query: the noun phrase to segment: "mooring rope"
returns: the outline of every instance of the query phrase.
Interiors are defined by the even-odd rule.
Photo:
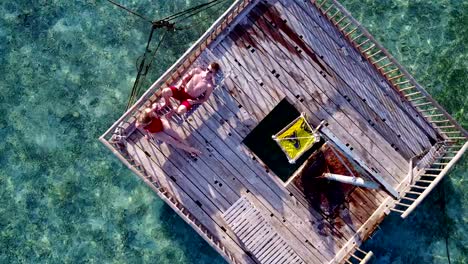
[[[189,17],[193,16],[211,7],[227,1],[228,0],[213,0],[209,2],[208,2],[192,7],[180,12],[166,17],[161,20],[169,21],[174,20],[178,18],[187,14],[189,14]]]
[[[192,12],[184,16],[182,15],[175,18],[172,19],[169,19],[169,21],[173,21],[175,22],[173,23],[179,23],[193,17],[198,14],[213,7],[221,4],[227,1],[228,0],[214,0],[205,5],[201,5],[196,9]],[[175,19],[178,18],[177,20],[174,21],[174,19]]]
[[[111,0],[107,0],[107,1],[116,6],[138,17],[139,17],[144,20],[150,23],[152,23],[154,22],[150,19],[130,9],[118,3]]]
[[[167,31],[164,32],[162,36],[158,42],[154,51],[153,52],[149,49],[152,39],[153,34],[156,28],[152,26],[152,28],[143,57],[137,69],[137,76],[133,85],[129,99],[127,103],[126,109],[127,111],[136,100],[141,89],[141,85],[144,81],[149,70],[156,57],[156,55],[167,34],[166,35]],[[146,62],[148,58],[148,54],[151,54],[150,59],[148,65]]]
[[[146,76],[156,57],[157,52],[165,38],[168,31],[173,31],[187,29],[194,27],[194,24],[181,28],[176,28],[174,23],[178,23],[196,15],[212,7],[227,1],[228,0],[214,0],[192,7],[159,20],[154,21],[134,11],[127,7],[112,0],[106,0],[110,3],[124,10],[129,13],[142,19],[152,24],[151,31],[147,43],[144,54],[137,59],[137,76],[133,85],[128,102],[127,103],[126,110],[128,110],[137,98],[141,88],[141,86],[146,77]],[[154,51],[151,53],[150,47],[155,30],[159,28],[166,28],[166,30],[160,39]],[[148,64],[146,64],[149,54],[152,54]],[[139,64],[138,62],[141,57],[141,61]]]

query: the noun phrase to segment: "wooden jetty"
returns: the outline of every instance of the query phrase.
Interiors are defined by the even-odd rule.
[[[99,138],[113,153],[148,185],[230,263],[365,263],[373,253],[362,251],[359,247],[375,230],[386,215],[393,212],[406,218],[442,179],[467,148],[467,133],[361,25],[335,0],[312,1],[306,0],[239,0],[234,3],[186,53],[151,86],[148,91]],[[326,141],[326,149],[322,149],[323,162],[345,159],[346,166],[380,185],[376,190],[336,184],[332,196],[340,190],[341,200],[327,211],[323,207],[320,187],[312,190],[300,184],[311,181],[303,173],[292,180],[282,181],[268,165],[244,143],[244,139],[281,103],[285,101],[299,112],[304,112],[310,124],[316,126],[324,120],[320,133]],[[211,97],[180,125],[172,125],[194,146],[204,151],[196,160],[169,146],[145,139],[141,131],[135,128],[135,116],[156,100],[155,92],[174,83],[193,67],[206,66],[209,61],[219,61],[224,79]],[[271,131],[270,137],[278,131]]]

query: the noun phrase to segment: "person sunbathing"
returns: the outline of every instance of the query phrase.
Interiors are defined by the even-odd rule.
[[[161,95],[165,101],[160,108],[171,105],[169,99],[172,97],[180,102],[179,106],[176,107],[172,110],[180,115],[186,113],[193,105],[202,103],[208,100],[215,86],[214,79],[214,75],[218,72],[220,68],[219,64],[215,62],[211,62],[207,68],[203,69],[199,67],[193,69],[181,79],[176,86],[171,86],[162,90]]]
[[[145,138],[148,139],[153,138],[169,144],[177,148],[184,150],[188,152],[192,155],[200,155],[201,151],[191,146],[184,140],[181,137],[178,133],[171,128],[168,121],[159,117],[156,113],[149,108],[147,108],[137,117],[136,126],[137,128],[141,128],[145,133],[146,131]]]

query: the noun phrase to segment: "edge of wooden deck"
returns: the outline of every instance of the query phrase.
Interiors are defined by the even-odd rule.
[[[115,156],[140,178],[188,224],[206,241],[229,263],[245,263],[238,260],[238,256],[229,251],[221,242],[197,221],[184,206],[171,195],[169,191],[163,189],[156,179],[146,172],[143,167],[133,160],[129,155],[125,157],[125,153],[121,148],[119,141],[125,138],[124,134],[127,129],[131,128],[136,116],[159,88],[164,84],[167,85],[182,75],[206,48],[222,34],[226,34],[226,28],[229,32],[229,26],[236,24],[239,20],[258,0],[236,0],[212,25],[167,71],[160,76],[142,96],[116,121],[112,124],[110,128],[101,135],[99,139]]]
[[[230,26],[237,23],[242,16],[241,13],[244,14],[248,11],[248,7],[254,6],[259,0],[236,0],[212,25],[168,70],[161,75],[139,99],[116,121],[112,124],[110,128],[103,133],[99,138],[102,139],[106,138],[113,134],[117,134],[114,131],[121,127],[125,129],[129,126],[131,122],[135,120],[135,116],[140,112],[146,103],[162,85],[169,85],[174,80],[178,79],[191,65],[208,46],[222,34],[226,34],[226,28],[229,31]]]
[[[454,156],[441,155],[450,159],[431,184],[416,200],[407,211],[401,212],[403,218],[412,212],[446,174],[467,149],[468,145],[467,139],[468,133],[430,95],[388,52],[365,28],[360,25],[343,6],[335,0],[325,0],[319,1],[309,0],[344,36],[387,82],[390,87],[412,108],[421,115],[416,118],[421,119],[438,132],[449,146],[460,143],[459,148],[455,151],[450,151]],[[153,96],[157,89],[164,84],[169,84],[181,76],[210,44],[219,40],[222,36],[230,31],[230,25],[235,24],[249,8],[255,5],[259,0],[237,0],[181,57],[155,82],[151,86],[137,102],[106,131],[99,139],[108,148],[128,167],[156,192],[158,196],[162,199],[220,254],[229,262],[236,263],[240,262],[223,244],[207,231],[207,229],[196,223],[197,219],[190,216],[190,212],[167,192],[163,190],[157,182],[136,163],[124,155],[118,144],[114,139],[114,135],[119,135],[119,129],[128,129],[138,113]],[[354,249],[367,239],[377,226],[396,204],[401,201],[388,197],[378,208],[346,243],[330,263],[342,262],[351,254]],[[403,195],[409,190],[410,174],[398,185],[398,191]],[[420,177],[425,171],[416,171],[416,177]],[[388,70],[387,66],[396,66],[396,70]],[[338,12],[342,14],[338,21],[333,19],[339,17]],[[457,132],[461,136],[452,136]],[[368,46],[362,42],[369,42]],[[368,39],[363,41],[362,36]],[[356,42],[361,39],[361,44]],[[430,165],[435,164],[433,160]],[[329,12],[333,10],[337,12]]]

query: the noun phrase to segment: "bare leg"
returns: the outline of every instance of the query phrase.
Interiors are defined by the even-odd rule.
[[[164,132],[160,132],[158,133],[154,133],[153,136],[154,138],[162,141],[175,147],[186,151],[192,154],[195,154],[198,155],[202,153],[200,151],[177,140],[168,134],[167,134]]]
[[[161,119],[161,121],[163,125],[164,130],[163,132],[169,135],[178,141],[179,141],[188,146],[190,145],[179,135],[179,133],[172,129],[172,128],[168,120],[164,119]]]
[[[170,142],[166,142],[176,147],[187,151],[190,153],[199,155],[202,152],[197,149],[191,146],[175,131],[171,128],[168,121],[164,119],[161,119],[164,129],[164,131],[159,133],[153,134],[154,135],[165,135],[169,138],[171,138]],[[166,140],[160,139],[164,142]]]

